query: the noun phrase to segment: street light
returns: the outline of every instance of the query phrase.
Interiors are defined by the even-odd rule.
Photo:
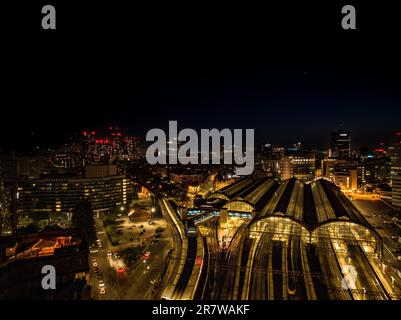
[[[143,260],[143,267],[144,265],[143,274],[147,273],[146,272],[146,260]]]

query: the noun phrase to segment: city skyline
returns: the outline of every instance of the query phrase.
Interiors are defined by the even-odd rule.
[[[224,308],[254,312],[258,300],[263,314],[270,308],[270,301],[347,301],[401,300],[401,73],[399,37],[399,11],[385,4],[343,4],[299,1],[295,4],[223,4],[199,2],[193,7],[174,2],[84,4],[50,3],[43,5],[33,2],[5,12],[12,18],[12,32],[6,32],[0,131],[0,300],[115,300],[150,300],[148,313],[164,315],[165,311],[180,316],[210,315]],[[146,307],[147,303],[130,304],[130,313]],[[89,310],[107,310],[99,305]]]

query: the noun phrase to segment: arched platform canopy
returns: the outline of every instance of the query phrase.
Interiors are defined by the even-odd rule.
[[[233,199],[238,195],[245,189],[254,183],[255,181],[256,180],[251,177],[248,177],[241,179],[232,184],[229,185],[213,193],[208,196],[207,199],[214,199],[214,198],[226,200],[228,201]]]
[[[254,184],[244,190],[236,197],[224,205],[223,208],[227,209],[227,211],[244,212],[256,213],[256,211],[264,205],[270,198],[273,192],[277,187],[277,183],[273,180],[265,178],[262,178],[257,180]]]
[[[217,210],[224,208],[229,212],[251,213],[254,217],[248,228],[255,230],[261,230],[261,228],[269,228],[270,221],[277,221],[282,224],[287,221],[289,227],[296,232],[302,230],[301,235],[308,231],[311,241],[320,238],[336,236],[350,241],[359,237],[365,241],[376,241],[381,238],[361,214],[335,184],[325,179],[317,179],[310,183],[306,183],[300,180],[292,178],[278,184],[274,181],[266,178],[244,178],[231,188],[227,187],[220,193],[231,200],[221,200],[221,205]],[[275,217],[268,220],[263,220],[270,217]],[[294,223],[300,224],[295,228]]]
[[[311,232],[311,242],[315,243],[325,239],[334,240],[343,240],[348,242],[358,243],[362,245],[367,243],[375,245],[381,243],[381,238],[374,229],[366,225],[351,221],[347,219],[334,219],[323,222],[315,227]]]
[[[257,218],[262,218],[266,216],[273,215],[279,212],[291,217],[307,226],[307,230],[313,230],[322,224],[327,221],[339,220],[340,221],[346,220],[366,227],[372,229],[367,221],[335,184],[325,179],[319,179],[309,183],[305,183],[300,180],[292,178],[281,183],[280,185],[266,204],[257,214]]]
[[[251,237],[261,233],[276,234],[280,234],[287,237],[292,236],[299,236],[307,243],[324,243],[324,240],[332,241],[333,240],[343,240],[348,243],[353,242],[362,245],[368,244],[374,247],[380,245],[381,241],[380,236],[371,228],[365,225],[347,220],[348,219],[336,219],[325,221],[311,229],[302,221],[290,216],[278,212],[270,215],[254,219],[248,227]]]
[[[230,212],[237,212],[252,213],[256,211],[256,210],[252,203],[249,202],[243,199],[239,199],[241,198],[230,201],[224,205],[224,209],[225,209]]]
[[[210,194],[207,198],[209,204],[214,199],[222,200],[217,209],[224,208],[230,211],[251,213],[249,212],[255,212],[262,208],[270,198],[273,192],[278,186],[277,182],[271,179],[265,178],[246,178],[232,185]]]
[[[211,194],[206,198],[209,199],[219,199],[229,201],[230,199],[226,194],[218,192],[215,192]]]
[[[304,242],[309,243],[311,234],[306,225],[301,221],[295,219],[280,212],[273,214],[257,219],[253,220],[248,227],[249,229],[250,237],[256,236],[265,233],[273,235],[278,235],[281,237],[299,236]]]

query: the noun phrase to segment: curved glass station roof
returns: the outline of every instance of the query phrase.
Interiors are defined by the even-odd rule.
[[[253,219],[249,227],[252,228],[252,224],[256,223],[270,216],[281,217],[285,217],[295,222],[298,222],[303,229],[307,230],[312,234],[321,234],[316,231],[319,227],[323,230],[329,229],[321,227],[327,224],[334,226],[336,221],[340,225],[344,225],[350,223],[354,225],[358,225],[369,230],[373,235],[375,232],[361,214],[335,184],[325,179],[319,179],[309,183],[293,178],[284,181],[280,184],[271,179],[247,177],[209,195],[208,200],[214,203],[216,209],[226,209],[230,212],[241,212],[252,213]]]

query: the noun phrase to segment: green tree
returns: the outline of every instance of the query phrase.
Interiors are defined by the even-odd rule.
[[[36,225],[32,223],[28,225],[27,226],[18,228],[16,232],[18,234],[31,234],[38,233],[39,231]]]
[[[55,224],[51,224],[53,225],[46,225],[43,229],[42,231],[59,231],[63,230],[63,228]]]
[[[115,219],[116,221],[117,215],[115,214],[110,214],[105,217],[104,216],[103,222],[105,227],[110,226],[114,224],[115,224]]]

